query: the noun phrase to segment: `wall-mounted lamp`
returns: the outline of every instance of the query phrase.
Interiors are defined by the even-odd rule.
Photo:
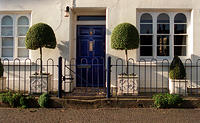
[[[69,17],[69,15],[70,7],[68,5],[65,10],[65,16],[63,17]]]

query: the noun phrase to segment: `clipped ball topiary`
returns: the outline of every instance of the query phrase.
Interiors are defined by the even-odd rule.
[[[56,46],[56,39],[53,29],[48,25],[44,23],[39,23],[34,25],[30,28],[29,29],[26,35],[26,37],[25,44],[27,49],[35,50],[40,49],[40,62],[41,60],[40,67],[40,74],[42,74],[42,49],[43,47],[48,48],[54,49]]]
[[[139,47],[139,35],[138,31],[135,26],[129,23],[122,23],[118,25],[114,28],[114,29],[111,36],[111,46],[113,49],[120,50],[125,50],[125,57],[126,57],[125,59],[127,63],[128,61],[128,57],[127,50],[136,49]],[[127,67],[127,74],[128,72],[128,65]]]
[[[45,47],[48,48],[53,48],[53,50],[56,46],[56,40],[54,32],[52,28],[48,25],[44,23],[39,23],[34,25],[28,30],[28,31],[26,35],[26,37],[25,44],[27,49],[36,50],[39,48]]]
[[[0,78],[4,76],[3,75],[4,70],[3,65],[1,61],[1,58],[0,60]]]
[[[183,64],[181,60],[178,56],[175,56],[170,66],[170,70],[169,77],[172,79],[184,79],[186,76],[186,72]]]
[[[139,47],[139,34],[135,26],[129,23],[124,23],[117,25],[114,29],[112,33],[111,40],[111,46],[113,49],[122,50],[128,50],[135,49]]]

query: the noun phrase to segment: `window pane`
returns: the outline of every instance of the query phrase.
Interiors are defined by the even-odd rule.
[[[18,48],[18,57],[28,57],[29,55],[29,50],[25,48]]]
[[[152,24],[140,24],[140,33],[143,34],[152,34],[153,30],[152,32]]]
[[[27,30],[28,32],[29,27],[18,27],[18,36],[26,36]]]
[[[186,34],[187,32],[187,25],[185,24],[175,24],[174,30],[175,34]]]
[[[18,37],[18,46],[21,47],[25,47],[25,37]]]
[[[152,45],[153,43],[153,36],[151,35],[141,35],[140,38],[140,45]]]
[[[174,23],[187,23],[187,19],[185,15],[181,13],[180,13],[175,16]]]
[[[13,25],[13,21],[11,17],[10,16],[6,16],[2,18],[2,24],[0,25]]]
[[[163,36],[160,35],[158,36],[157,37],[157,45],[169,45],[169,36],[165,36],[161,35]]]
[[[170,32],[169,26],[171,25],[167,24],[157,24],[157,33],[160,34],[169,34]]]
[[[174,38],[174,45],[186,45],[186,41],[187,37],[186,35],[175,35]]]
[[[152,16],[150,14],[146,13],[141,16],[140,23],[152,23]]]
[[[21,16],[18,20],[18,25],[29,25],[29,21],[27,17],[25,16]]]
[[[13,48],[2,48],[2,57],[13,57]]]
[[[160,14],[158,17],[157,23],[170,23],[169,20],[169,16],[168,15],[163,13],[164,14]]]
[[[153,56],[153,53],[152,46],[141,46],[140,49],[140,56]]]
[[[161,46],[163,45],[157,47],[157,56],[169,56],[169,46]]]
[[[3,37],[2,40],[2,46],[13,46],[13,38],[9,38],[11,37],[7,38],[9,37]]]
[[[174,56],[186,56],[186,46],[174,46]]]
[[[13,27],[2,27],[1,30],[1,35],[4,36],[13,36]]]

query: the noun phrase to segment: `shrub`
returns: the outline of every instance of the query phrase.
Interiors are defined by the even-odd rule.
[[[43,93],[42,96],[41,94],[38,100],[38,104],[39,102],[40,107],[45,108],[43,107],[48,107],[49,101],[49,95],[47,93]]]
[[[173,94],[175,95],[170,94],[167,94],[168,101],[168,105],[171,107],[179,107],[183,101],[183,99],[178,95]]]
[[[128,57],[127,50],[135,49],[139,47],[139,35],[138,31],[135,26],[129,23],[123,23],[118,25],[114,28],[114,29],[111,36],[111,46],[113,49],[120,50],[125,50],[125,54],[126,58],[125,59],[127,63],[128,61]],[[128,72],[128,65],[127,67],[127,74]]]
[[[27,49],[35,50],[40,49],[40,74],[42,74],[42,48],[44,47],[54,49],[56,46],[56,39],[53,29],[48,25],[44,23],[39,23],[34,25],[30,28],[29,28],[28,32],[27,32],[25,41],[25,45]]]
[[[181,60],[178,56],[175,56],[170,66],[170,70],[169,77],[172,79],[184,79],[186,75],[186,72],[183,64]]]
[[[154,106],[157,108],[176,108],[180,106],[182,104],[183,100],[179,95],[171,94],[165,93],[167,94],[157,94],[153,96],[154,102]]]
[[[6,93],[4,93],[0,94],[0,98],[1,102],[6,103],[8,103],[10,98],[12,97],[12,93],[10,92]]]
[[[4,70],[3,65],[1,61],[1,58],[0,60],[0,77],[3,77],[3,74]]]
[[[18,107],[27,108],[31,107],[31,104],[34,98],[33,98],[29,96],[28,97],[24,95],[18,93],[14,93],[8,92],[9,93],[4,93],[0,95],[0,98],[3,103],[7,103],[8,104],[12,107]]]

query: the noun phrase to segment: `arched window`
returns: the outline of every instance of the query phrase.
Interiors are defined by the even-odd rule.
[[[13,27],[13,20],[11,16],[4,16],[1,21],[1,36],[2,40],[1,44],[2,42],[1,55],[3,57],[13,57],[14,40]]]
[[[140,21],[140,23],[153,23],[152,16],[150,14],[146,13],[142,15]]]
[[[29,20],[26,16],[22,16],[20,17],[19,17],[18,21],[18,25],[29,25]]]
[[[179,13],[175,15],[174,20],[174,57],[175,55],[182,56],[186,56],[187,42],[187,20],[186,16],[182,13]]]
[[[18,23],[17,21],[18,26],[16,27],[18,27],[17,31],[18,37],[18,57],[27,57],[29,56],[29,52],[28,49],[25,48],[25,37],[27,32],[29,28],[29,20],[26,16],[22,16],[18,18]]]
[[[164,13],[160,14],[157,18],[157,56],[169,56],[170,54],[170,50],[169,52],[170,47],[169,43],[170,33],[170,18],[167,14]]]
[[[174,21],[174,23],[187,23],[187,19],[185,15],[181,13],[177,13],[179,14],[176,14]]]
[[[153,20],[151,15],[147,13],[145,13],[141,15],[140,22],[140,55],[143,56],[152,56],[153,54]]]

